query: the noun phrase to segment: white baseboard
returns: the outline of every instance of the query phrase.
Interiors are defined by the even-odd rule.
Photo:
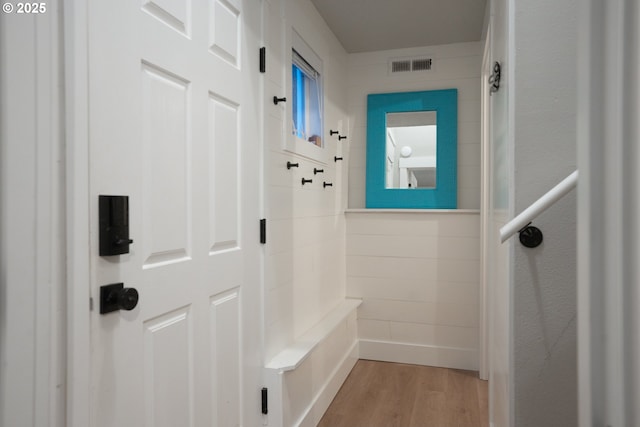
[[[412,364],[478,371],[478,362],[478,351],[474,349],[429,346],[385,341],[360,340],[359,347],[359,357],[363,359]]]

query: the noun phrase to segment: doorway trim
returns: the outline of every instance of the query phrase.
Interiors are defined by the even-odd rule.
[[[11,164],[3,172],[2,204],[2,233],[5,244],[2,249],[2,316],[11,316],[0,334],[0,346],[4,346],[1,357],[6,363],[0,373],[3,381],[0,391],[0,410],[4,409],[0,421],[29,423],[57,427],[65,424],[66,340],[65,261],[65,183],[63,110],[61,52],[61,15],[58,11],[61,0],[50,0],[40,15],[16,17],[9,11],[0,17],[4,38],[1,48],[3,98],[0,102],[2,113],[0,120],[4,126],[1,136],[3,166]]]
[[[491,161],[490,144],[491,132],[490,87],[488,80],[491,73],[491,25],[489,21],[484,48],[481,75],[481,167],[481,169],[480,243],[480,271],[481,275],[479,296],[480,300],[479,339],[479,378],[485,380],[489,380],[489,362],[490,358],[489,351],[490,346],[489,311],[490,304],[489,297],[490,292],[489,271],[486,254],[489,248],[490,241],[489,237],[490,229],[489,219],[490,203],[490,181]]]
[[[89,104],[88,83],[88,0],[64,0],[63,9],[63,62],[64,66],[66,150],[66,239],[67,303],[67,425],[74,427],[85,427],[90,425],[90,316],[89,213],[89,132],[88,109]]]
[[[640,341],[637,336],[640,319],[637,310],[640,295],[637,286],[640,275],[638,264],[640,227],[637,221],[640,205],[637,189],[640,179],[637,164],[640,154],[638,147],[640,132],[637,119],[640,109],[639,49],[640,45],[640,8],[635,0],[604,1],[590,0],[581,4],[578,17],[579,39],[578,62],[577,160],[579,172],[577,215],[577,243],[578,417],[580,426],[609,425],[638,425],[640,414],[637,402],[640,385]],[[607,338],[603,346],[603,335]]]

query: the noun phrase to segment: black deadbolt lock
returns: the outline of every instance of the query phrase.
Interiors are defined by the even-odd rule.
[[[100,313],[104,314],[115,311],[121,310],[125,310],[129,311],[134,309],[137,305],[139,298],[139,294],[135,288],[125,288],[123,283],[117,283],[113,284],[101,286],[100,291]]]
[[[99,195],[99,256],[106,256],[117,255],[129,253],[129,245],[134,242],[129,237],[129,211],[128,196],[115,196]]]

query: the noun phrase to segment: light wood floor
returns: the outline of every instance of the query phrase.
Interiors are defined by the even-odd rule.
[[[357,363],[321,420],[317,427],[488,427],[488,399],[487,382],[479,380],[476,372],[432,367],[362,360]]]

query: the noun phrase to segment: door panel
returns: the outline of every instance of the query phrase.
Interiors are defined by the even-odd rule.
[[[239,244],[239,231],[238,227],[240,223],[238,199],[240,175],[239,154],[240,141],[239,136],[239,106],[233,102],[213,94],[209,94],[210,142],[210,178],[209,211],[216,214],[210,216],[210,255],[224,250],[237,249]]]
[[[150,268],[188,259],[190,226],[190,196],[192,192],[188,178],[190,174],[188,158],[190,147],[189,137],[191,129],[189,105],[189,82],[148,63],[143,63],[141,67],[142,99],[142,178],[141,206],[143,221],[142,235],[144,268]]]
[[[193,420],[193,335],[192,320],[190,314],[190,307],[185,307],[173,311],[154,319],[150,319],[144,322],[144,390],[146,398],[145,405],[145,417],[149,424],[155,426],[193,426]]]
[[[136,309],[100,315],[96,308],[92,313],[92,376],[91,413],[92,426],[257,426],[260,347],[260,254],[258,236],[259,109],[253,108],[259,83],[257,64],[260,4],[249,0],[178,1],[174,0],[135,1],[89,1],[90,157],[92,296],[97,307],[100,286],[120,282],[139,291],[140,299]],[[131,253],[113,257],[98,257],[97,204],[99,194],[129,195]]]
[[[239,425],[240,415],[239,400],[240,396],[241,373],[239,364],[240,356],[240,343],[238,338],[240,334],[240,319],[238,315],[240,303],[239,288],[211,297],[210,312],[210,327],[212,332],[211,345],[211,351],[213,364],[212,379],[214,394],[213,402],[215,402],[213,415],[214,425],[223,426],[232,426]]]
[[[213,15],[210,21],[213,24],[210,29],[211,43],[211,51],[227,61],[231,64],[237,67],[239,66],[239,51],[240,13],[237,7],[239,1],[216,0],[211,2],[213,5],[212,9]]]
[[[187,36],[190,35],[189,21],[190,21],[189,11],[190,7],[190,0],[156,0],[154,1],[143,1],[142,9],[149,14],[165,24],[169,27]]]

